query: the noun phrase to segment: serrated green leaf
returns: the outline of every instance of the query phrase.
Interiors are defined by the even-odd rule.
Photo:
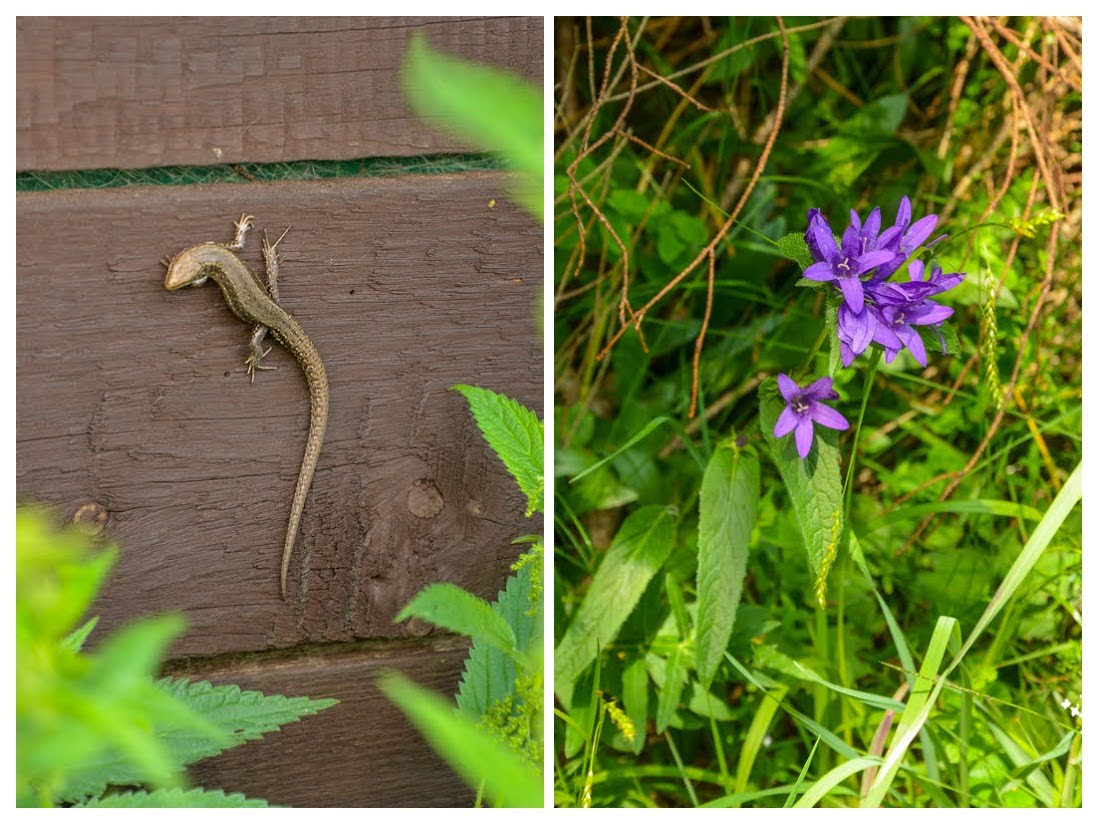
[[[479,719],[491,704],[513,693],[517,671],[514,659],[494,646],[477,639],[474,643],[464,667],[456,703],[470,718]],[[519,654],[526,654],[533,644],[539,644],[542,636],[542,603],[539,597],[535,614],[530,614],[530,599],[532,567],[527,565],[508,578],[504,589],[492,605],[492,610],[503,618],[512,629]]]
[[[527,498],[527,517],[543,509],[544,481],[543,424],[532,411],[506,396],[479,387],[458,384],[452,388],[462,393],[468,402],[475,420],[488,444],[502,461]]]
[[[543,97],[541,89],[501,70],[454,58],[431,49],[422,34],[415,31],[409,41],[403,76],[405,93],[413,108],[422,116],[438,120],[442,126],[478,148],[499,152],[521,176],[522,184],[515,191],[516,200],[539,220],[543,215]]]
[[[500,806],[528,808],[543,806],[542,777],[496,739],[445,701],[401,676],[391,674],[381,678],[380,685],[387,696],[401,708],[437,752],[474,788],[484,787],[486,795]]]
[[[794,232],[782,236],[777,242],[778,249],[782,256],[797,263],[803,271],[813,264],[812,256],[805,241],[803,233]]]
[[[718,446],[710,460],[703,478],[699,501],[698,564],[697,574],[698,608],[696,652],[698,678],[703,687],[707,690],[722,661],[734,624],[743,586],[751,534],[755,520],[760,488],[759,463],[753,449],[728,443]]]
[[[597,571],[583,600],[556,650],[554,686],[566,707],[569,703],[573,685],[584,670],[597,656],[601,646],[612,642],[652,578],[660,569],[670,553],[675,539],[676,512],[672,507],[646,506],[632,513],[621,526]]]
[[[174,721],[164,720],[162,714],[152,732],[179,768],[280,729],[284,725],[316,713],[337,703],[334,699],[314,699],[302,697],[269,696],[257,691],[245,691],[234,685],[213,686],[207,681],[192,682],[186,679],[164,678],[155,683],[156,692],[166,701],[179,704],[208,723],[214,734]],[[117,749],[103,753],[92,762],[82,763],[73,769],[58,797],[64,801],[74,801],[101,794],[108,785],[130,785],[144,783],[144,773],[137,769]]]
[[[516,639],[514,633],[503,617],[499,614],[484,600],[450,583],[437,583],[424,587],[395,617],[393,622],[398,623],[411,617],[416,617],[456,633],[482,640],[511,655],[518,655]]]
[[[186,790],[178,789],[123,792],[73,805],[77,807],[92,808],[241,808],[270,807],[264,799],[249,798],[239,793],[227,795],[221,790],[208,791],[200,788]]]
[[[774,379],[768,379],[760,388],[760,427],[792,501],[797,520],[803,536],[812,574],[815,600],[822,607],[825,603],[827,577],[837,553],[843,525],[843,506],[838,435],[836,431],[816,425],[812,450],[806,459],[799,458],[792,434],[776,441],[773,434],[774,425],[785,404],[777,394]]]

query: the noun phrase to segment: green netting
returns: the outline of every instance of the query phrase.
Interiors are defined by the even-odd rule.
[[[479,154],[442,154],[425,156],[323,161],[301,161],[286,163],[256,163],[207,166],[174,166],[137,169],[104,169],[48,172],[34,171],[16,172],[17,192],[68,189],[93,189],[140,185],[181,185],[205,183],[224,183],[285,180],[307,180],[343,177],[370,177],[417,174],[459,173],[473,171],[498,170],[505,168],[501,160],[491,155]]]

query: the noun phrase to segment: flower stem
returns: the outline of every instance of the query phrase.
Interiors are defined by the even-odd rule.
[[[852,497],[852,484],[856,461],[857,452],[863,420],[870,392],[880,359],[882,350],[874,347],[862,394],[862,400],[853,437],[844,490],[844,502],[843,517],[844,529],[848,529],[849,514]]]

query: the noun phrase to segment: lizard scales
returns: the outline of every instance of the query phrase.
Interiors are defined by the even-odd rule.
[[[186,286],[199,286],[211,278],[220,287],[227,305],[239,319],[256,327],[250,343],[251,355],[247,360],[248,372],[254,377],[255,369],[268,369],[258,364],[264,354],[260,343],[268,331],[294,355],[304,371],[310,396],[310,420],[308,437],[294,493],[284,545],[280,574],[280,592],[285,599],[287,573],[306,498],[312,483],[323,441],[329,409],[329,387],[325,368],[316,347],[294,319],[278,305],[276,241],[273,247],[264,240],[263,252],[267,265],[269,284],[266,289],[255,274],[234,252],[242,247],[244,236],[251,224],[249,215],[238,221],[236,237],[232,244],[202,243],[180,251],[168,264],[165,287],[171,291]]]

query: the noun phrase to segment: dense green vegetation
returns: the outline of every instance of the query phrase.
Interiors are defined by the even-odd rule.
[[[1081,21],[1069,18],[557,19],[555,281],[555,578],[556,804],[564,806],[1078,806],[1081,802],[1081,484]],[[936,300],[955,311],[942,329],[948,355],[927,325],[925,367],[905,350],[892,359],[876,343],[844,368],[836,335],[838,289],[800,277],[812,260],[803,239],[810,209],[818,208],[840,236],[854,208],[863,220],[875,206],[890,227],[905,195],[918,216],[937,214],[937,228],[914,257],[966,278]],[[773,380],[781,373],[803,385],[829,375],[839,398],[827,401],[850,422],[845,432],[818,427],[807,460],[773,429],[784,406]]]

